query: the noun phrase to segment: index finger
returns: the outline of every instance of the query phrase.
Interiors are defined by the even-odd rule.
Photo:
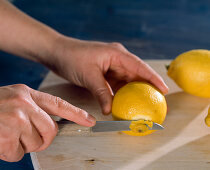
[[[58,116],[65,119],[69,120],[81,125],[90,127],[95,125],[95,118],[89,114],[85,111],[79,108],[74,106],[58,97],[42,92],[41,92],[31,89],[31,96],[35,103],[47,113],[53,115]]]
[[[136,56],[128,52],[127,54],[121,57],[121,62],[123,66],[126,71],[134,74],[134,75],[136,74],[141,78],[151,83],[155,86],[165,94],[168,93],[169,88],[168,87],[165,83],[161,76],[157,73],[147,64],[142,60]]]

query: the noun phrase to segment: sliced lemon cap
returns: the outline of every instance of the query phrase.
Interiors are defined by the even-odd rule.
[[[132,121],[129,128],[130,128],[132,132],[139,133],[143,133],[149,130],[149,128],[152,128],[153,124],[153,122],[149,120],[145,120],[141,119],[143,120]]]

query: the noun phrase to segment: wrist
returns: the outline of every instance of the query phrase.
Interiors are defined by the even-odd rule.
[[[77,45],[80,41],[81,40],[79,40],[65,36],[61,34],[58,33],[52,37],[50,43],[49,47],[50,46],[46,56],[41,58],[40,63],[44,64],[46,66],[56,72],[60,72],[59,71],[58,69],[62,67],[64,63],[69,62],[66,60],[68,60],[72,57]]]
[[[49,28],[49,31],[48,29],[43,32],[42,33],[42,41],[39,41],[39,45],[37,47],[39,48],[34,48],[34,52],[35,51],[32,55],[33,55],[33,59],[37,62],[38,62],[44,65],[48,65],[48,61],[49,62],[54,59],[55,52],[56,50],[56,46],[58,39],[59,39],[63,36],[61,34]]]

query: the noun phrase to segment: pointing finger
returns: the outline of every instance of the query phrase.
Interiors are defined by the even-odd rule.
[[[53,115],[59,116],[59,117],[67,119],[72,121],[76,123],[84,126],[88,126],[90,127],[95,125],[95,118],[89,114],[85,111],[79,108],[74,106],[58,97],[42,92],[41,92],[31,89],[31,96],[37,105],[47,113]]]

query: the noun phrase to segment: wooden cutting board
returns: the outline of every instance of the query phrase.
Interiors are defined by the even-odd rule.
[[[58,136],[47,150],[37,153],[31,153],[32,160],[35,169],[52,170],[141,170],[139,169],[149,170],[153,169],[158,170],[176,170],[180,169],[187,170],[205,170],[210,169],[210,128],[205,125],[204,120],[210,100],[197,97],[187,94],[181,91],[172,80],[167,77],[166,72],[165,65],[171,62],[168,60],[149,60],[148,62],[164,79],[169,86],[170,92],[166,97],[169,108],[169,112],[164,123],[165,130],[156,132],[150,135],[142,137],[135,137],[126,135],[120,132],[102,133],[89,137],[78,137]],[[87,111],[93,115],[99,120],[112,120],[111,116],[103,116],[97,103],[89,92],[81,88],[70,85],[64,80],[56,76],[50,72],[39,88],[42,91],[58,96]]]

